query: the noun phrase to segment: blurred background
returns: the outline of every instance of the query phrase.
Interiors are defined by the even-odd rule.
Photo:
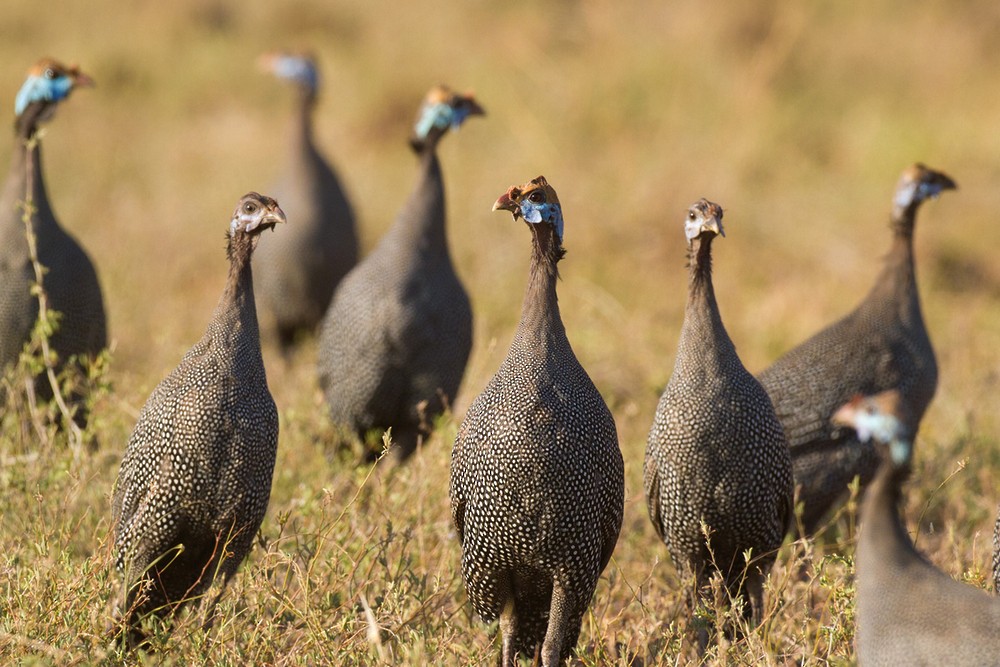
[[[357,213],[363,253],[371,249],[394,218],[416,180],[416,161],[405,144],[423,94],[437,82],[474,91],[487,112],[444,140],[441,151],[448,199],[449,235],[454,261],[473,302],[476,330],[473,354],[455,409],[457,419],[500,364],[516,325],[528,266],[529,238],[523,227],[489,208],[506,188],[543,173],[559,193],[567,221],[560,301],[570,341],[615,414],[626,459],[629,506],[625,530],[644,531],[643,549],[656,548],[641,499],[642,451],[656,401],[672,370],[686,292],[684,212],[703,195],[725,207],[726,238],[715,244],[715,284],[724,321],[747,367],[754,372],[856,304],[870,287],[889,242],[888,218],[895,182],[903,168],[918,160],[955,178],[960,188],[921,210],[916,236],[917,267],[925,317],[941,368],[938,392],[924,421],[920,446],[936,467],[924,485],[933,489],[963,457],[971,462],[963,482],[963,536],[951,574],[984,557],[986,537],[972,547],[974,532],[992,527],[1000,408],[1000,261],[1000,159],[1000,4],[989,0],[751,2],[471,2],[219,1],[45,3],[8,0],[2,21],[0,92],[9,114],[27,68],[44,54],[81,65],[98,87],[76,92],[49,125],[43,142],[47,184],[56,214],[95,259],[109,309],[115,391],[107,410],[122,422],[101,444],[117,456],[148,393],[201,334],[225,282],[224,236],[235,201],[248,190],[265,191],[281,166],[293,104],[292,90],[255,69],[257,55],[276,48],[310,49],[317,55],[322,81],[315,119],[317,142],[338,171]],[[299,480],[294,451],[315,439],[308,420],[321,412],[311,347],[285,363],[267,340],[264,360],[284,424],[273,501],[285,500]],[[444,435],[428,461],[435,479],[446,478],[451,436]],[[10,159],[13,135],[0,142],[0,160]]]
[[[405,143],[421,97],[435,82],[474,90],[490,115],[470,123],[443,144],[451,246],[477,312],[477,342],[463,394],[478,390],[498,363],[518,314],[527,262],[527,235],[489,207],[506,187],[543,173],[559,192],[568,217],[562,307],[572,341],[602,390],[616,401],[666,382],[678,331],[685,284],[682,214],[701,195],[725,206],[728,237],[717,246],[717,279],[723,316],[749,368],[755,370],[857,301],[869,286],[888,241],[885,224],[895,180],[904,166],[919,160],[954,176],[961,191],[925,208],[916,238],[925,312],[944,367],[938,404],[948,399],[956,370],[990,374],[1000,318],[989,317],[1000,268],[991,258],[1000,232],[992,219],[1000,204],[1000,133],[997,129],[1000,7],[992,2],[872,2],[863,9],[815,1],[778,9],[770,2],[746,2],[736,7],[693,2],[412,2],[178,2],[166,5],[92,2],[45,12],[34,2],[10,2],[5,10],[0,93],[11,102],[29,65],[44,54],[79,63],[98,83],[63,106],[44,139],[47,180],[57,214],[93,255],[107,293],[118,381],[150,387],[200,334],[225,279],[223,233],[236,198],[251,188],[265,191],[280,167],[292,103],[291,91],[253,66],[259,52],[276,48],[309,48],[318,55],[323,82],[316,116],[317,140],[340,173],[358,213],[364,252],[371,248],[392,220],[415,181],[415,163]],[[0,156],[9,155],[12,140],[0,144]]]

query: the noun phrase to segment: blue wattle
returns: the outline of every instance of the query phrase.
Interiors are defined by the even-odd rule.
[[[318,77],[316,69],[311,63],[304,59],[290,56],[285,56],[277,59],[274,69],[275,74],[279,77],[299,82],[307,85],[310,89],[315,91],[318,86]]]
[[[16,96],[15,105],[15,115],[20,116],[30,103],[43,101],[56,102],[66,99],[73,87],[73,80],[67,76],[61,76],[51,79],[33,75],[28,77]]]
[[[527,222],[535,224],[544,221],[554,226],[561,243],[563,239],[563,218],[560,205],[556,203],[535,204],[526,199],[520,204],[522,218]]]

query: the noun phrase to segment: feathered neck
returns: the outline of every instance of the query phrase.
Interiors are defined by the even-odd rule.
[[[418,178],[414,189],[401,210],[396,221],[385,238],[385,243],[394,248],[410,250],[416,250],[421,257],[438,256],[442,253],[447,254],[447,240],[445,218],[445,195],[442,171],[438,157],[434,150],[421,152]]]
[[[21,226],[22,212],[21,207],[13,208],[15,202],[26,202],[30,197],[35,213],[33,218],[36,234],[44,235],[58,226],[50,205],[43,176],[40,134],[32,129],[29,134],[18,133],[15,139],[15,145],[12,155],[11,167],[5,188],[5,195],[14,197],[10,203],[13,211],[5,211],[4,216],[9,216]],[[40,105],[30,105],[25,115],[33,108]]]
[[[901,316],[907,319],[920,315],[920,306],[915,271],[913,243],[913,223],[912,216],[908,223],[893,216],[893,237],[889,252],[885,255],[882,268],[865,302],[872,303],[880,303],[886,300],[894,300],[903,310]]]
[[[689,242],[687,255],[689,274],[689,293],[706,289],[710,298],[714,301],[714,291],[712,283],[712,277],[711,236],[698,236]]]
[[[894,555],[905,554],[904,558],[916,557],[922,559],[916,550],[900,516],[900,507],[902,498],[901,487],[908,476],[909,468],[893,466],[888,462],[882,462],[874,479],[867,490],[862,511],[861,542],[869,546],[859,549],[859,557],[863,551],[873,550],[877,553],[865,553],[865,557],[883,560]]]
[[[521,323],[519,329],[537,332],[560,332],[565,335],[558,304],[556,285],[559,277],[557,263],[565,256],[565,251],[553,227],[545,223],[527,224],[532,236],[532,252],[528,283],[522,307]]]
[[[292,118],[291,131],[293,150],[299,150],[304,147],[308,150],[314,150],[313,143],[313,110],[315,106],[316,98],[315,90],[303,85],[295,85],[295,111]]]
[[[916,221],[916,215],[923,201],[922,199],[913,198],[909,198],[905,204],[894,202],[890,218],[890,226],[893,232],[894,236],[912,239]]]
[[[230,264],[226,285],[215,311],[206,338],[228,347],[241,347],[249,344],[260,356],[259,330],[256,312],[251,263],[252,254],[259,240],[260,233],[256,234],[239,233],[227,237],[227,254]]]
[[[706,365],[709,359],[715,359],[715,364],[722,366],[722,359],[735,356],[735,349],[722,322],[715,296],[712,279],[711,236],[699,236],[691,240],[688,250],[689,284],[684,321],[682,326],[679,351],[675,363],[675,369],[691,363],[699,367]]]
[[[260,234],[237,233],[229,236],[227,247],[227,254],[230,264],[226,285],[223,295],[223,302],[228,300],[236,302],[247,299],[253,303],[253,288],[251,258],[259,240]],[[256,308],[250,308],[255,312]]]
[[[37,102],[33,102],[25,108],[22,114],[15,118],[15,136],[24,144],[38,133],[38,124],[45,118],[50,116],[54,108],[51,103]]]

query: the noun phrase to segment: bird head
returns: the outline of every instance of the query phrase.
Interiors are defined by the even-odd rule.
[[[297,53],[281,51],[276,51],[263,54],[258,58],[258,65],[261,70],[300,86],[310,93],[315,95],[319,85],[319,78],[315,58],[308,52]]]
[[[919,162],[904,170],[898,182],[894,199],[894,206],[901,210],[911,209],[929,198],[937,198],[943,191],[957,189],[957,183],[944,173],[932,170]]]
[[[230,226],[230,236],[235,237],[239,234],[258,235],[266,229],[272,228],[278,224],[287,222],[285,214],[278,205],[277,201],[267,196],[254,192],[249,192],[241,198],[233,214]]]
[[[94,86],[94,81],[75,65],[66,66],[51,58],[41,59],[30,68],[27,77],[15,98],[15,113],[19,127],[24,116],[30,115],[31,119],[27,121],[33,126],[40,121],[48,120],[53,114],[57,104],[68,97],[74,88]],[[30,107],[37,111],[33,114],[26,114]]]
[[[831,418],[832,423],[854,429],[860,441],[865,442],[872,440],[880,444],[889,446],[889,452],[892,463],[896,468],[908,466],[912,455],[912,440],[905,422],[905,410],[899,390],[892,389],[874,395],[866,396],[857,395],[835,412]]]
[[[458,129],[467,118],[478,115],[485,115],[485,111],[477,102],[472,93],[460,94],[452,92],[447,86],[441,85],[433,87],[425,98],[418,115],[410,142],[412,147],[419,153],[426,147],[433,148],[440,137],[451,128]]]
[[[544,223],[553,228],[557,235],[560,243],[563,239],[563,217],[561,207],[556,192],[547,182],[544,176],[540,176],[521,186],[512,186],[502,195],[498,198],[493,207],[493,211],[504,210],[511,212],[515,220],[522,218],[525,222],[535,225]]]
[[[689,208],[685,220],[685,235],[689,242],[704,235],[711,239],[717,235],[726,236],[722,225],[723,211],[722,207],[702,197]]]

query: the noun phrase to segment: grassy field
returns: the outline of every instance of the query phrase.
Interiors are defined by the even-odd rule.
[[[75,2],[44,11],[37,1],[11,0],[4,6],[0,99],[11,104],[28,66],[43,54],[79,63],[98,83],[64,105],[43,139],[47,184],[56,214],[91,252],[103,281],[113,341],[108,392],[96,404],[93,453],[69,452],[61,435],[41,445],[5,429],[0,440],[0,663],[35,665],[114,663],[107,636],[120,595],[109,546],[110,495],[125,443],[146,396],[202,332],[225,281],[224,233],[237,198],[252,188],[265,192],[281,165],[291,92],[254,69],[257,54],[276,47],[312,48],[325,81],[317,117],[317,138],[339,170],[359,215],[364,248],[372,248],[410,191],[417,167],[405,144],[419,100],[433,83],[473,89],[489,113],[442,143],[452,251],[476,312],[475,347],[454,412],[410,466],[357,468],[337,456],[315,377],[315,350],[308,346],[286,363],[268,340],[263,351],[282,426],[270,508],[259,544],[223,598],[215,628],[203,633],[198,614],[185,615],[146,663],[239,665],[484,664],[496,655],[490,634],[465,601],[447,495],[450,450],[458,420],[502,360],[515,327],[527,271],[529,243],[525,229],[489,207],[507,187],[543,173],[558,191],[567,217],[560,301],[570,341],[615,415],[626,466],[626,515],[618,547],[585,620],[579,647],[581,664],[685,665],[694,655],[681,641],[685,619],[677,575],[646,516],[640,477],[645,440],[658,397],[671,372],[685,299],[683,213],[701,195],[725,206],[727,237],[715,244],[715,283],[724,321],[747,367],[755,371],[857,302],[869,287],[889,240],[887,224],[893,186],[902,168],[917,160],[950,174],[961,189],[923,207],[916,236],[919,283],[942,378],[918,440],[906,512],[921,549],[946,573],[985,588],[998,486],[1000,419],[1000,265],[994,260],[1000,239],[1000,133],[997,129],[1000,5],[990,0],[798,4],[673,2],[366,2],[176,0],[170,3]],[[854,503],[814,541],[786,544],[769,581],[767,622],[745,640],[714,650],[708,660],[736,664],[852,664]],[[9,158],[13,136],[0,143],[0,162]]]

